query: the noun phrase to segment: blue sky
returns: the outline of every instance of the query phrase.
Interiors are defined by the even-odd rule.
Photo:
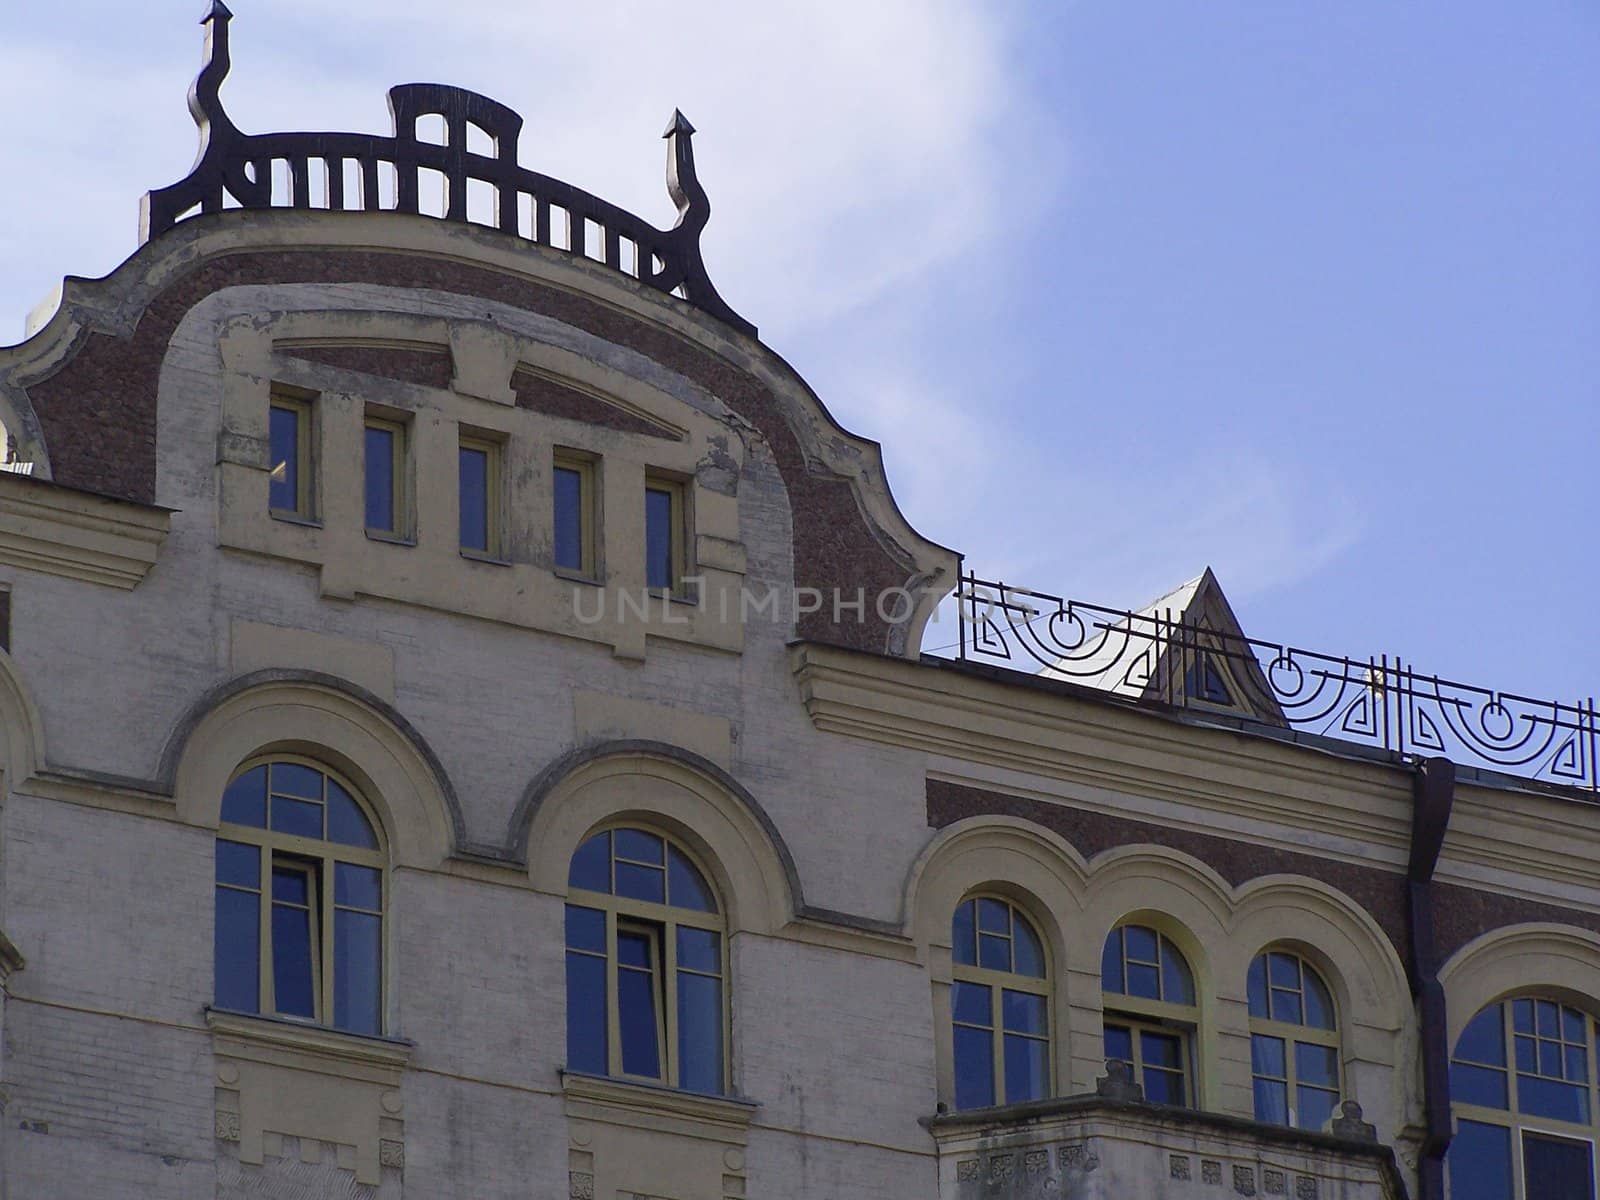
[[[1600,692],[1600,642],[1593,630],[1600,508],[1600,9],[1584,3],[1325,4],[1093,2],[965,5],[926,0],[790,5],[435,4],[430,0],[238,0],[229,110],[243,128],[389,129],[383,91],[412,78],[463,84],[507,102],[527,117],[522,160],[667,224],[659,131],[676,104],[696,123],[699,170],[714,203],[706,254],[719,289],[809,381],[846,426],[883,441],[891,482],[911,522],[988,574],[1103,603],[1137,605],[1211,564],[1250,634],[1353,655],[1385,652],[1466,681],[1570,699]],[[195,146],[183,94],[198,62],[197,3],[14,5],[0,15],[0,171],[0,342],[65,274],[103,274],[133,250],[138,195],[184,174]]]

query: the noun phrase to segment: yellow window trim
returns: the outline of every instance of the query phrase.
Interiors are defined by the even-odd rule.
[[[558,574],[594,581],[599,579],[598,537],[598,458],[581,451],[558,447],[553,454],[553,470],[568,470],[577,474],[579,482],[580,564],[575,568],[556,565],[554,568]],[[552,477],[551,501],[552,507],[552,530],[554,526],[555,491]]]
[[[503,533],[502,462],[505,445],[504,439],[490,434],[472,432],[463,427],[459,436],[459,449],[478,451],[486,455],[486,548],[481,550],[464,546],[459,548],[464,556],[501,560],[504,556]],[[459,460],[458,454],[458,498],[460,493]]]
[[[408,467],[409,453],[409,426],[405,420],[376,415],[369,411],[364,421],[364,429],[384,430],[391,433],[391,476],[393,485],[391,499],[390,528],[367,527],[366,532],[393,538],[406,538],[410,533],[411,489]],[[366,483],[364,462],[363,488]]]
[[[315,516],[313,477],[315,461],[312,451],[313,431],[313,407],[309,397],[292,395],[276,388],[271,392],[269,408],[292,412],[296,417],[296,461],[297,484],[294,508],[269,508],[270,513],[299,520],[313,520]],[[270,422],[269,418],[269,446],[270,442]]]
[[[669,524],[671,568],[671,586],[666,589],[654,588],[653,592],[679,598],[687,596],[685,579],[689,572],[688,551],[690,514],[689,509],[689,490],[685,478],[658,471],[646,471],[645,490],[663,492],[671,497]]]

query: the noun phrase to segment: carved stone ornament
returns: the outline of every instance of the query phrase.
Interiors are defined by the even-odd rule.
[[[216,1139],[227,1142],[239,1143],[241,1136],[241,1114],[235,1111],[217,1110],[215,1114],[214,1125]]]

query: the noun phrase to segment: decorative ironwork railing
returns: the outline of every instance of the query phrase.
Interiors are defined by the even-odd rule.
[[[1571,703],[1539,699],[1471,685],[1420,672],[1397,656],[1358,658],[1329,655],[1186,622],[1170,610],[1134,612],[1095,605],[963,574],[957,591],[961,660],[1014,669],[1213,716],[1228,715],[1254,724],[1310,732],[1414,756],[1438,755],[1600,795],[1600,713],[1593,698]]]
[[[230,120],[218,94],[231,66],[228,28],[233,15],[221,0],[214,0],[206,18],[205,62],[190,92],[189,108],[200,130],[200,152],[189,175],[174,185],[148,193],[141,204],[141,241],[158,236],[192,213],[212,214],[229,207],[422,212],[426,186],[439,184],[439,217],[446,220],[487,225],[578,256],[592,258],[659,291],[675,295],[752,336],[757,330],[724,302],[709,279],[700,252],[700,236],[710,217],[710,202],[695,173],[691,124],[676,111],[664,135],[668,143],[667,187],[680,218],[666,231],[577,187],[520,166],[517,160],[522,118],[507,106],[465,89],[436,84],[405,84],[389,90],[394,135],[300,132],[245,135]],[[427,118],[442,118],[443,142],[423,140],[418,127]],[[476,138],[489,149],[482,154],[468,144]]]

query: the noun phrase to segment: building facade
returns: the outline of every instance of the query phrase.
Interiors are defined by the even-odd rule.
[[[1594,711],[1453,692],[1396,664],[1321,659],[1246,639],[1210,573],[1142,613],[1113,614],[980,582],[898,512],[875,444],[851,435],[709,283],[697,244],[709,213],[681,114],[667,127],[668,185],[682,216],[666,231],[517,164],[517,116],[482,96],[428,84],[394,89],[395,134],[241,134],[220,104],[231,14],[216,3],[193,101],[203,149],[192,176],[145,199],[145,244],[104,280],[70,279],[22,344],[0,352],[0,413],[11,449],[0,482],[0,1193],[5,1197],[901,1198],[1574,1198],[1593,1195],[1600,962]],[[930,622],[957,591],[958,621]]]

